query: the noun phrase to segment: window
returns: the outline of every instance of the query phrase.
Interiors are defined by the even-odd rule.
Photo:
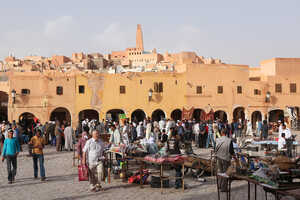
[[[143,82],[141,79],[140,82],[141,86]]]
[[[22,89],[21,92],[22,95],[26,95],[30,94],[30,90],[28,89]]]
[[[154,92],[158,93],[162,93],[163,91],[163,83],[161,82],[157,83],[159,82],[155,82],[154,85]]]
[[[218,88],[218,94],[223,94],[223,86],[218,86],[217,90]]]
[[[261,91],[258,89],[254,89],[254,95],[261,95]]]
[[[277,93],[281,93],[282,91],[282,84],[278,83],[276,84],[275,85],[275,92]]]
[[[290,83],[290,93],[296,93],[297,92],[296,83]]]
[[[176,79],[175,82],[176,86],[178,82]]]
[[[120,94],[125,94],[126,92],[126,87],[124,86],[120,86]]]
[[[157,82],[155,82],[154,85],[154,92],[158,93],[159,91],[159,86]]]
[[[237,86],[237,92],[238,94],[242,94],[242,86]]]
[[[80,94],[84,94],[85,92],[85,86],[83,85],[79,85],[79,92]]]
[[[198,94],[202,94],[202,86],[197,86],[196,89],[196,93]]]
[[[63,87],[61,86],[57,86],[56,90],[56,94],[59,95],[63,95]]]
[[[161,81],[159,84],[159,92],[162,93],[163,91],[163,83]]]

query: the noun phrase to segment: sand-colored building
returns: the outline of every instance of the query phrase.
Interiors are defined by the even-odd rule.
[[[119,113],[125,113],[128,118],[140,120],[146,116],[158,119],[162,116],[168,118],[180,119],[182,109],[195,108],[193,118],[199,118],[202,109],[207,112],[212,108],[215,112],[216,118],[226,119],[230,121],[239,118],[252,119],[253,123],[260,118],[274,121],[283,118],[285,107],[300,107],[300,97],[299,88],[300,82],[300,58],[276,58],[262,62],[259,68],[250,68],[246,65],[212,64],[182,64],[184,72],[131,72],[119,74],[72,72],[45,71],[41,72],[2,72],[0,76],[1,119],[18,120],[24,116],[33,115],[43,122],[56,119],[71,121],[74,127],[83,118],[96,118],[100,120],[107,118],[117,119]],[[16,91],[15,101],[12,97],[12,90]],[[149,94],[150,90],[154,91],[150,99]],[[268,93],[271,98],[266,99]]]
[[[34,116],[43,122],[56,119],[70,121],[74,127],[81,120],[87,118],[101,120],[107,118],[116,120],[121,112],[128,117],[137,120],[141,120],[145,117],[151,117],[157,120],[162,117],[180,119],[183,108],[188,109],[194,108],[193,118],[199,119],[202,111],[209,112],[212,108],[215,113],[215,118],[231,121],[240,118],[252,120],[254,126],[257,119],[267,119],[272,122],[284,118],[286,107],[295,108],[295,117],[299,119],[300,89],[300,58],[276,58],[262,61],[259,67],[250,67],[246,65],[223,64],[219,59],[206,58],[199,56],[193,52],[183,52],[171,54],[167,53],[161,55],[154,50],[150,52],[144,50],[143,38],[141,25],[137,25],[136,46],[122,51],[113,52],[109,55],[74,53],[71,58],[64,56],[55,56],[48,58],[37,56],[27,57],[23,60],[10,56],[1,62],[0,85],[0,120],[18,120],[24,118],[30,118]],[[154,72],[128,72],[117,74],[101,73],[88,70],[102,68],[109,65],[111,61],[130,67],[160,68],[165,69]],[[87,70],[80,71],[80,67]]]

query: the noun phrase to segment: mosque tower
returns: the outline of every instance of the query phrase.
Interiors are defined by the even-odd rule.
[[[143,35],[142,31],[141,24],[139,24],[137,25],[136,38],[136,48],[140,50],[144,51],[143,39]]]

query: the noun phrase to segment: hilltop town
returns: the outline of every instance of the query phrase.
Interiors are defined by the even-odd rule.
[[[55,55],[51,57],[35,56],[27,56],[23,58],[16,58],[11,55],[0,64],[1,74],[0,78],[1,100],[1,120],[8,120],[19,119],[25,116],[30,118],[37,117],[42,121],[54,120],[56,118],[71,119],[74,128],[78,122],[88,116],[92,116],[98,119],[106,119],[108,114],[115,119],[121,112],[130,117],[137,115],[141,118],[147,116],[162,115],[167,118],[172,117],[177,120],[181,118],[182,108],[194,108],[195,117],[203,110],[214,109],[216,117],[231,121],[241,117],[250,119],[255,127],[256,119],[268,119],[272,121],[283,119],[286,108],[291,107],[298,111],[298,104],[300,97],[297,87],[299,83],[300,58],[273,58],[269,60],[262,61],[259,67],[251,67],[247,65],[225,64],[220,59],[206,58],[199,56],[194,52],[182,52],[171,54],[167,53],[161,54],[154,49],[150,51],[144,50],[142,27],[138,23],[136,33],[136,46],[127,48],[121,51],[114,51],[108,54],[92,53],[73,53],[71,57],[63,55]],[[12,91],[15,96],[11,99]]]

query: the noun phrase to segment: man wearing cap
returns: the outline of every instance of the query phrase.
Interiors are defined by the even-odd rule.
[[[16,174],[17,170],[17,157],[20,151],[20,146],[17,139],[13,137],[13,131],[14,130],[10,129],[8,131],[8,138],[5,139],[3,147],[2,156],[2,161],[3,163],[6,158],[7,165],[8,177],[8,183],[11,184],[12,184],[15,179]]]

